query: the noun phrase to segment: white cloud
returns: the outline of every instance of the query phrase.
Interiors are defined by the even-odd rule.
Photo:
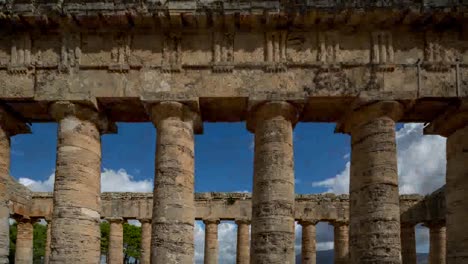
[[[218,231],[219,253],[219,263],[227,264],[236,262],[236,256],[237,234],[237,225],[233,223],[225,222],[221,222],[218,226]]]
[[[53,191],[54,181],[55,175],[54,173],[49,176],[47,180],[43,181],[39,181],[33,180],[29,178],[19,178],[19,183],[29,188],[30,190],[38,192],[48,192]]]
[[[338,194],[344,194],[349,192],[349,185],[350,165],[350,161],[346,162],[345,169],[334,177],[333,178],[329,178],[322,181],[317,182],[313,182],[312,185],[314,187],[321,187],[328,188],[326,192]]]
[[[148,179],[139,181],[135,181],[131,175],[126,172],[126,170],[122,169],[115,171],[111,169],[105,169],[101,174],[101,191],[104,192],[153,192],[153,185],[152,181]]]
[[[134,226],[141,227],[141,222],[137,220],[131,219],[127,221],[128,223],[129,224]]]
[[[111,169],[105,169],[101,174],[101,192],[152,192],[153,188],[152,180],[147,179],[139,181],[135,180],[132,175],[128,174],[126,170],[120,169],[116,171]],[[55,175],[53,172],[46,181],[38,181],[28,178],[20,178],[19,182],[33,191],[44,192],[52,192],[53,190]]]
[[[398,164],[400,193],[405,194],[417,193],[422,194],[426,194],[431,193],[445,184],[446,154],[446,141],[444,137],[430,135],[422,136],[423,132],[423,124],[407,124],[397,132],[398,156]]]
[[[204,260],[203,258],[204,254],[204,235],[205,237],[204,227],[203,223],[200,221],[196,221],[195,224],[194,236],[195,252],[195,263],[198,264],[202,264]]]
[[[432,192],[444,185],[445,181],[445,168],[446,164],[445,151],[445,138],[439,136],[423,135],[423,124],[405,124],[401,129],[396,132],[396,136],[398,161],[399,183],[400,193],[405,194],[416,193],[423,194],[427,194]],[[349,192],[349,184],[350,162],[348,161],[342,171],[334,177],[313,183],[313,187],[322,187],[327,188],[327,192],[340,194]],[[347,159],[347,154],[344,158]]]

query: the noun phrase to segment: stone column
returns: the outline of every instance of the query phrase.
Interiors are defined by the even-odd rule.
[[[205,237],[204,258],[204,264],[217,264],[218,262],[218,229],[219,219],[205,219],[207,220],[203,220],[203,221],[205,225]]]
[[[249,256],[250,244],[250,236],[249,229],[250,221],[246,219],[238,219],[235,221],[237,225],[237,245],[236,260],[236,264],[249,264],[250,262]]]
[[[123,264],[123,219],[118,217],[114,218],[106,218],[110,225],[109,245],[108,252],[108,264]]]
[[[150,264],[151,248],[151,219],[140,219],[141,227],[142,227],[142,231],[141,236],[142,234],[141,243],[141,254],[140,263],[143,264]]]
[[[466,99],[458,105],[452,104],[451,109],[436,119],[428,126],[424,130],[425,134],[435,134],[447,137],[446,150],[447,163],[446,170],[446,183],[445,187],[446,209],[446,216],[447,256],[446,260],[448,264],[457,263],[468,263],[468,234],[466,227],[468,216],[468,153],[468,100]]]
[[[334,229],[334,263],[337,264],[348,264],[349,262],[349,226],[348,222],[341,221],[337,221],[333,223]]]
[[[468,208],[468,150],[468,125],[463,128],[457,130],[447,138],[447,160],[446,183],[445,196],[446,194],[446,205],[447,245],[447,261],[449,264],[456,263],[468,263],[468,234],[467,230]]]
[[[17,236],[16,243],[15,260],[15,264],[33,264],[33,225],[30,218],[23,217],[18,219],[17,220]]]
[[[58,136],[56,166],[54,190],[54,203],[51,236],[51,252],[50,263],[68,264],[83,263],[100,263],[100,218],[101,202],[100,198],[101,148],[101,133],[108,132],[110,127],[104,118],[100,117],[95,110],[84,106],[67,102],[59,102],[51,105],[51,113],[58,122]]]
[[[45,250],[44,262],[45,264],[49,264],[50,260],[50,256],[51,236],[51,225],[52,227],[51,219],[46,219],[47,223],[46,243]]]
[[[162,102],[149,107],[151,118],[157,129],[156,166],[153,201],[151,256],[151,264],[173,264],[177,263],[186,264],[193,263],[194,253],[194,223],[195,219],[194,206],[194,125],[198,119],[196,114],[186,105],[176,102]]]
[[[256,264],[271,263],[294,264],[295,260],[294,242],[295,238],[294,225],[294,203],[295,199],[294,186],[294,166],[292,133],[294,125],[298,118],[297,108],[290,103],[278,101],[258,105],[251,110],[250,118],[247,123],[248,129],[255,133],[255,148],[252,205],[251,247],[250,262]]]
[[[402,263],[405,264],[416,264],[417,262],[416,245],[415,233],[415,229],[414,224],[410,223],[402,223],[401,226],[401,234],[402,256]]]
[[[350,262],[362,264],[371,263],[381,263],[392,264],[401,263],[400,217],[397,161],[395,135],[395,121],[401,117],[403,110],[399,102],[385,101],[361,107],[348,115],[340,125],[338,131],[351,134],[351,145],[350,194]]]
[[[430,237],[429,260],[429,264],[446,264],[446,230],[445,223],[429,223],[428,226],[430,230]]]
[[[304,264],[316,264],[316,223],[319,221],[311,220],[301,220],[300,223],[302,227],[302,248],[301,255],[302,259],[301,263]]]
[[[9,253],[9,245],[10,241],[9,236],[9,224],[10,212],[8,204],[9,198],[8,189],[7,187],[9,182],[13,181],[10,177],[10,137],[11,137],[17,134],[26,133],[30,133],[29,127],[15,118],[0,107],[0,264],[9,263],[8,257]]]

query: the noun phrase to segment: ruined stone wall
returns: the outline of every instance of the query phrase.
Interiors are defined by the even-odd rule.
[[[26,216],[29,216],[31,203],[32,198],[34,193],[26,187],[18,182],[10,176],[7,180],[7,189],[9,200],[10,214],[14,214]]]
[[[251,214],[251,195],[247,193],[195,193],[196,220],[211,219],[232,220],[245,218],[250,220]],[[348,195],[318,194],[310,195],[296,195],[295,210],[295,220],[303,219],[333,222],[337,221],[348,222],[349,204]],[[121,217],[125,219],[151,219],[153,198],[151,193],[103,193],[101,197],[102,201],[102,218]],[[443,195],[439,193],[435,193],[426,197],[418,195],[400,195],[401,217],[401,222],[414,224],[432,221],[438,219],[445,219],[445,211]],[[51,193],[33,193],[30,213],[30,217],[46,217],[51,215],[53,204]]]

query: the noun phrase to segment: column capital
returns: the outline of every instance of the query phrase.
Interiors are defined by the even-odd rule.
[[[0,128],[2,128],[9,136],[13,136],[19,134],[27,134],[31,133],[31,130],[29,126],[25,121],[23,121],[21,117],[8,110],[5,106],[0,106]]]
[[[299,115],[302,109],[302,105],[298,105],[285,101],[263,101],[265,102],[255,103],[249,107],[249,112],[247,120],[247,129],[253,133],[259,120],[263,120],[272,118],[277,117],[282,117],[292,123],[293,128],[299,119]]]
[[[101,134],[112,133],[117,133],[117,128],[114,122],[109,121],[107,117],[96,109],[89,106],[84,105],[68,101],[59,101],[52,103],[49,107],[49,111],[52,116],[55,120],[59,121],[68,116],[73,116],[81,120],[86,120],[91,122],[95,124],[99,130]]]
[[[110,223],[123,223],[124,221],[125,220],[121,217],[107,217],[104,219]]]
[[[145,106],[152,122],[157,127],[161,120],[169,118],[177,118],[188,122],[192,122],[195,135],[196,134],[203,134],[203,124],[199,110],[198,103],[194,104],[190,104],[174,101],[161,101],[163,102],[147,103]]]
[[[220,223],[220,219],[218,218],[206,218],[208,219],[203,219],[203,222],[205,225],[210,224],[214,224],[218,225]]]
[[[301,219],[298,221],[301,226],[315,225],[314,226],[319,222],[320,222],[320,220],[314,219]]]
[[[138,219],[141,224],[146,223],[151,223],[152,221],[152,219],[150,218],[141,218],[143,219]]]
[[[335,220],[329,223],[335,227],[345,226],[349,226],[349,220]]]
[[[250,225],[251,221],[250,219],[246,218],[236,218],[235,221],[236,224],[239,225],[243,224],[248,225]]]
[[[383,101],[361,102],[355,103],[350,109],[337,124],[335,129],[335,133],[341,133],[350,134],[353,129],[373,119],[381,117],[388,117],[396,122],[403,116],[404,110],[404,106],[400,103],[396,101]]]
[[[468,125],[468,99],[463,99],[452,105],[442,114],[432,121],[429,125],[424,128],[424,134],[435,135],[440,135],[446,137],[450,136],[452,134],[456,131],[463,128]]]

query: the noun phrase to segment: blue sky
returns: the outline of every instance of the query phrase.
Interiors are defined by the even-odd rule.
[[[197,192],[218,191],[222,192],[233,191],[251,191],[252,187],[253,161],[253,135],[246,130],[245,123],[204,123],[204,134],[195,136],[195,165],[196,169],[195,186]],[[320,181],[334,176],[342,170],[346,162],[345,155],[350,152],[349,141],[349,136],[340,134],[333,134],[335,124],[299,123],[295,129],[294,134],[294,147],[296,178],[296,193],[319,193],[325,191],[325,188],[312,186],[312,181]],[[124,169],[137,180],[150,179],[154,178],[154,163],[156,132],[154,126],[150,123],[118,123],[119,133],[102,136],[102,168],[115,170]],[[32,124],[32,134],[15,136],[12,141],[12,155],[11,174],[16,178],[27,178],[44,181],[54,172],[55,164],[57,127],[56,123]]]

